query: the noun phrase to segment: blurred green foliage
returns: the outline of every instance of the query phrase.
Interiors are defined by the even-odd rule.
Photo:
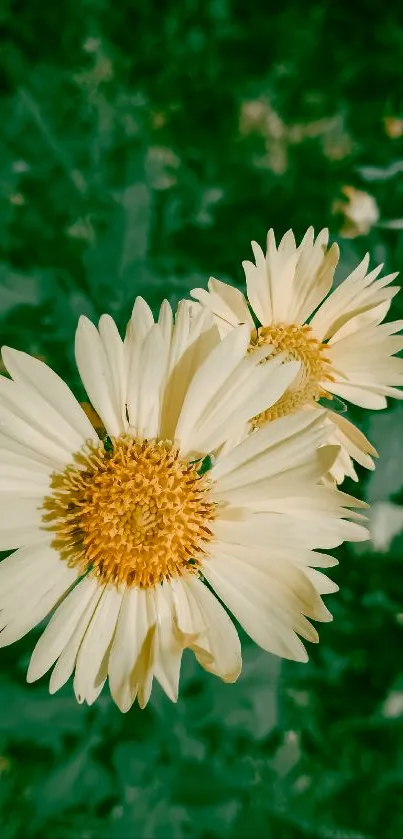
[[[333,210],[346,184],[375,196],[381,218],[367,235],[343,240],[342,274],[368,251],[391,270],[400,268],[403,256],[403,91],[401,69],[403,22],[398,6],[384,7],[376,2],[247,3],[240,0],[183,0],[175,3],[85,0],[53,4],[5,0],[0,10],[2,85],[0,145],[0,313],[1,341],[44,358],[82,395],[73,359],[73,340],[78,314],[96,317],[108,310],[123,328],[135,296],[142,293],[155,308],[165,296],[173,303],[213,275],[242,282],[241,260],[249,257],[252,237],[262,242],[269,225],[281,234],[291,226],[300,237],[308,225],[329,226],[335,239],[344,222]],[[341,563],[333,574],[342,589],[330,602],[336,621],[321,628],[321,642],[308,665],[284,664],[244,640],[244,670],[236,686],[226,686],[200,670],[190,655],[185,657],[179,704],[173,706],[156,687],[147,710],[120,715],[105,691],[93,708],[76,705],[71,685],[50,698],[45,680],[27,687],[24,674],[38,631],[0,654],[0,811],[2,839],[89,839],[257,837],[272,839],[398,839],[403,833],[402,536],[397,535],[388,552],[377,553],[371,544],[339,551]],[[380,448],[378,472],[362,480],[358,492],[374,501],[403,501],[403,457],[400,433],[402,411],[394,407],[370,418],[351,412]],[[403,296],[394,303],[394,316],[403,318]]]

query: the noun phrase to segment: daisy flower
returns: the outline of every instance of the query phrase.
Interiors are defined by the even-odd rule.
[[[190,294],[213,312],[222,335],[241,323],[247,324],[251,331],[250,350],[266,344],[272,344],[276,352],[285,352],[288,358],[300,360],[301,366],[295,379],[278,403],[255,417],[253,425],[259,425],[302,408],[322,410],[330,435],[329,441],[340,445],[340,453],[332,469],[332,476],[339,484],[347,474],[357,481],[353,460],[369,469],[373,469],[376,451],[367,439],[352,423],[329,407],[325,409],[318,404],[320,399],[339,398],[365,408],[380,409],[386,407],[386,396],[402,399],[403,392],[395,387],[403,384],[403,359],[393,357],[403,346],[403,337],[395,335],[403,328],[403,320],[382,323],[399,288],[391,285],[397,274],[379,277],[382,265],[368,272],[369,260],[368,254],[349,276],[332,291],[334,272],[339,259],[337,243],[328,248],[328,230],[321,230],[315,241],[313,228],[309,228],[298,247],[292,231],[287,232],[277,247],[272,229],[268,234],[266,255],[255,241],[251,244],[256,262],[244,261],[248,299],[235,287],[211,278],[207,290],[196,288]]]
[[[189,647],[206,670],[229,682],[236,680],[242,667],[239,637],[221,599],[253,639],[265,649],[290,659],[307,660],[301,638],[319,640],[310,620],[327,621],[331,617],[320,596],[337,588],[318,570],[335,564],[334,558],[316,550],[332,548],[345,539],[366,539],[366,531],[350,508],[356,500],[317,483],[335,455],[333,448],[316,451],[325,436],[320,416],[300,412],[257,431],[226,455],[219,455],[233,422],[244,421],[275,404],[297,374],[298,362],[285,362],[279,354],[261,364],[270,347],[248,355],[249,327],[240,325],[222,341],[210,313],[202,309],[194,318],[188,304],[181,304],[175,322],[169,304],[163,303],[157,324],[145,302],[138,298],[124,342],[110,316],[102,316],[98,328],[82,317],[76,335],[76,359],[81,379],[102,429],[99,435],[66,384],[43,362],[13,349],[3,348],[3,360],[11,378],[0,377],[1,550],[15,551],[0,563],[0,647],[16,642],[52,612],[51,619],[35,647],[28,670],[28,681],[37,680],[51,668],[50,692],[58,691],[74,672],[74,691],[79,702],[94,703],[108,678],[112,697],[123,712],[137,699],[142,708],[149,699],[154,677],[173,701],[177,699],[182,652]]]

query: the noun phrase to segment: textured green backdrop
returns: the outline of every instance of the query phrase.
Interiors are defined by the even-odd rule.
[[[403,262],[403,88],[402,84],[403,18],[397,4],[386,9],[380,2],[253,3],[234,0],[131,1],[65,0],[46,6],[38,0],[5,0],[0,9],[2,85],[0,142],[0,340],[47,360],[81,395],[72,353],[75,325],[80,312],[94,318],[109,310],[123,327],[136,294],[143,294],[155,308],[165,295],[173,304],[211,274],[238,283],[242,281],[241,260],[250,256],[250,239],[263,240],[269,225],[281,234],[291,226],[300,237],[308,225],[328,226],[343,248],[342,275],[367,251],[393,271]],[[121,715],[105,691],[93,708],[77,706],[70,684],[55,697],[48,696],[46,678],[32,687],[25,684],[26,663],[39,632],[0,653],[0,814],[2,839],[138,839],[201,839],[257,837],[267,839],[399,839],[403,834],[403,555],[403,536],[396,536],[388,551],[376,552],[371,544],[340,551],[341,565],[333,574],[342,590],[329,601],[336,621],[321,627],[321,645],[312,651],[309,665],[284,664],[245,641],[243,673],[235,686],[226,686],[203,672],[185,655],[179,704],[173,706],[156,687],[147,710]],[[358,418],[382,453],[377,473],[360,484],[359,493],[375,502],[403,500],[402,408],[391,406],[386,413]],[[342,239],[343,219],[334,209],[346,184],[375,196],[381,219],[366,235]],[[394,304],[395,316],[403,317],[403,297]]]

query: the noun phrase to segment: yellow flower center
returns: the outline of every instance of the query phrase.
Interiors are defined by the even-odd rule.
[[[312,401],[316,401],[323,397],[331,398],[323,386],[325,382],[333,380],[330,362],[326,354],[326,345],[317,340],[308,324],[299,325],[276,324],[271,326],[261,327],[252,331],[249,351],[266,344],[274,346],[274,355],[284,351],[287,355],[287,360],[297,360],[301,362],[301,369],[295,380],[276,403],[270,408],[255,417],[252,421],[253,427],[258,427],[270,421],[292,413]]]
[[[140,440],[126,435],[86,446],[63,471],[52,476],[51,493],[43,503],[43,520],[46,528],[54,532],[53,546],[68,563],[84,574],[89,572],[97,576],[101,582],[148,588],[154,587],[164,580],[181,576],[186,571],[197,571],[206,543],[213,537],[209,526],[215,515],[215,505],[211,497],[211,482],[206,473],[202,476],[198,470],[200,465],[181,457],[177,447],[170,442]]]

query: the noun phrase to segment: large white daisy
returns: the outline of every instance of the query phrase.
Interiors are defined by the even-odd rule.
[[[172,700],[177,698],[182,651],[189,646],[205,669],[229,682],[237,679],[242,665],[238,634],[219,597],[259,645],[281,656],[304,661],[307,656],[299,636],[315,642],[318,634],[306,618],[322,621],[331,617],[320,596],[337,588],[313,566],[330,567],[336,560],[315,550],[332,548],[345,539],[366,539],[367,532],[348,509],[356,500],[317,483],[335,455],[333,449],[317,451],[325,435],[320,416],[300,412],[258,430],[227,455],[219,454],[234,423],[243,422],[276,403],[295,376],[298,364],[277,356],[261,365],[268,347],[248,356],[249,328],[242,325],[221,341],[211,314],[203,309],[193,319],[189,305],[182,304],[174,324],[171,308],[165,302],[156,325],[148,306],[139,298],[124,342],[110,316],[102,316],[98,329],[83,317],[77,330],[76,357],[82,382],[105,430],[102,440],[66,384],[45,363],[15,350],[3,348],[3,361],[12,379],[0,377],[0,549],[15,551],[0,564],[0,647],[18,640],[53,611],[52,616],[32,655],[27,680],[36,680],[52,667],[50,692],[57,691],[74,672],[74,688],[78,701],[94,702],[108,677],[112,696],[122,711],[128,711],[136,697],[142,708],[148,702],[154,676]],[[208,456],[218,452],[213,464]]]
[[[276,405],[255,417],[255,423],[260,424],[291,413],[300,408],[313,408],[324,411],[331,441],[341,445],[340,455],[331,472],[338,484],[347,475],[357,480],[353,459],[370,470],[374,468],[373,458],[377,453],[365,436],[344,416],[331,408],[321,409],[319,399],[339,398],[365,408],[380,409],[386,407],[386,396],[403,399],[403,392],[395,387],[403,384],[403,359],[393,357],[403,346],[403,337],[395,335],[403,328],[403,320],[382,323],[399,288],[391,285],[397,274],[379,277],[382,265],[368,272],[369,258],[368,254],[351,274],[332,291],[334,271],[339,259],[339,249],[335,243],[328,249],[328,231],[323,229],[314,241],[314,230],[310,227],[298,247],[292,231],[287,232],[277,247],[272,229],[268,234],[266,255],[255,241],[251,244],[256,262],[244,261],[248,301],[238,289],[212,278],[208,285],[209,290],[196,288],[191,295],[214,313],[222,336],[241,322],[248,324],[251,331],[250,349],[267,344],[301,362],[301,367],[294,381]],[[259,322],[256,327],[250,310]]]

